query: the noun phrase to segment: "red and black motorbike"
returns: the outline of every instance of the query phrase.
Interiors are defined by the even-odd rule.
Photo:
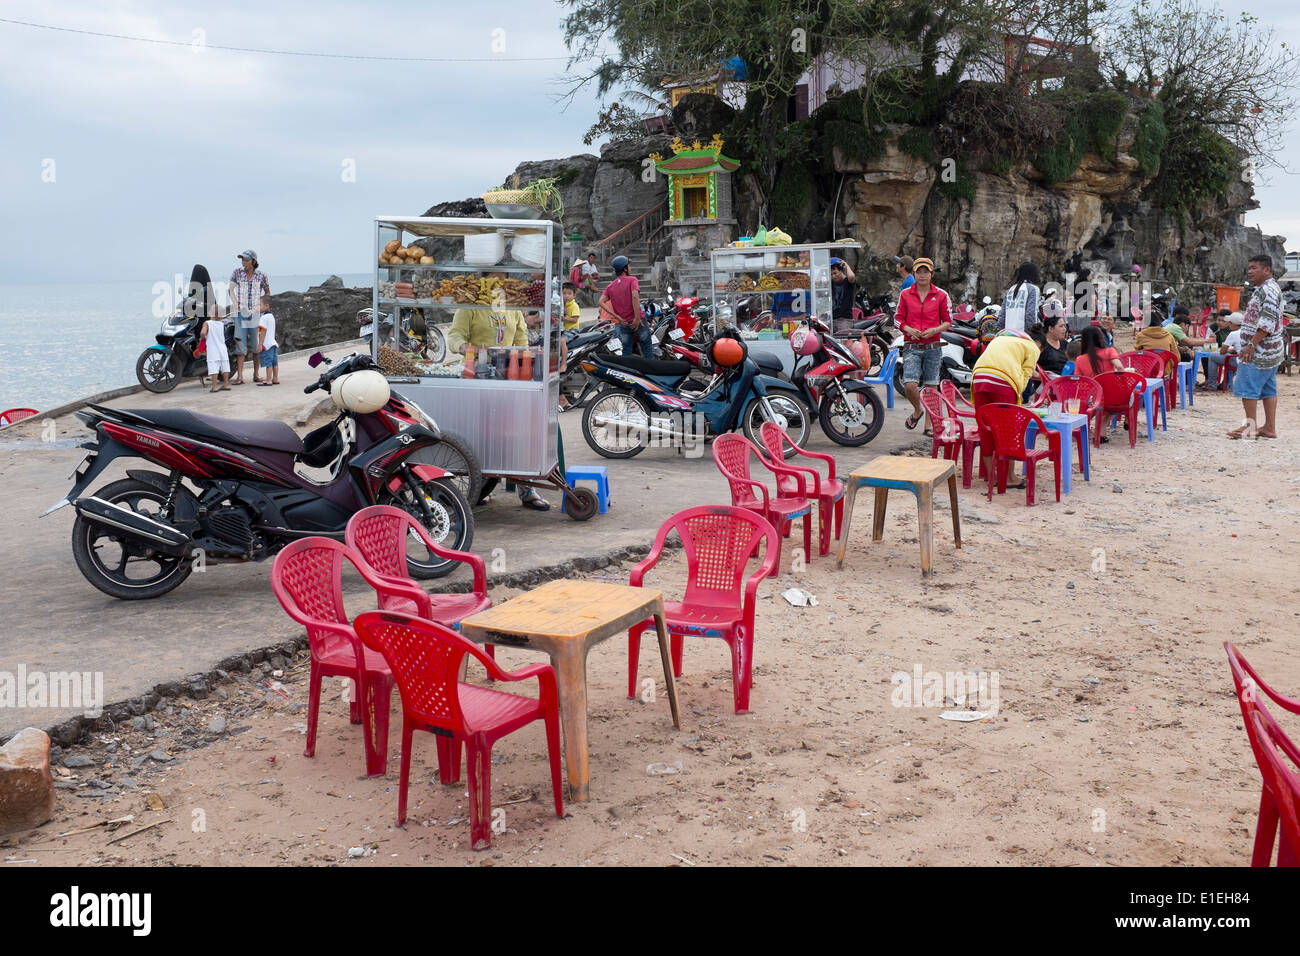
[[[303,536],[326,536],[342,542],[347,522],[359,509],[376,504],[396,505],[416,517],[442,547],[466,551],[473,538],[473,515],[451,472],[435,466],[443,436],[432,419],[391,390],[368,356],[353,355],[328,369],[305,393],[328,387],[341,414],[303,438],[281,421],[227,419],[181,409],[131,410],[92,405],[76,414],[97,436],[81,446],[90,452],[76,471],[73,489],[45,515],[71,503],[77,512],[72,544],[76,564],[89,583],[120,600],[152,598],[166,594],[206,564],[260,561]],[[419,543],[408,549],[408,569],[415,578],[434,578],[453,571],[456,562],[438,556]],[[167,470],[135,470],[87,497],[82,494],[112,461],[132,457],[142,458]],[[318,470],[319,478],[300,472],[299,467]]]
[[[870,355],[858,356],[836,340],[827,326],[816,318],[808,318],[790,334],[789,340],[796,357],[790,380],[812,407],[817,409],[822,429],[831,440],[844,446],[861,446],[875,438],[883,427],[884,407],[869,385],[854,380],[854,376],[865,373]]]

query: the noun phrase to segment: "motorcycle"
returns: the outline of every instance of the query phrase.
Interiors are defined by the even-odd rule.
[[[564,336],[568,352],[566,370],[560,380],[560,392],[568,398],[568,408],[577,408],[585,404],[597,387],[583,369],[582,363],[590,355],[597,352],[621,354],[621,343],[617,336],[614,324],[610,322],[602,322],[583,330],[576,329],[565,331]]]
[[[822,429],[832,441],[845,446],[861,446],[875,438],[883,427],[884,407],[870,386],[849,377],[863,372],[863,366],[853,353],[833,337],[829,328],[817,318],[808,318],[790,336],[789,341],[797,357],[790,379],[812,408],[817,408]]]
[[[861,310],[855,308],[855,313],[861,311],[865,317],[852,323],[851,331],[861,335],[865,334],[870,352],[868,374],[874,375],[879,372],[895,338],[894,319],[894,307],[887,294],[868,298],[859,297]]]
[[[203,319],[198,317],[188,318],[178,311],[164,320],[157,335],[155,344],[148,346],[139,357],[136,364],[137,379],[144,388],[155,393],[165,393],[171,391],[185,378],[197,375],[206,388],[207,367],[205,355],[195,353],[200,348]],[[227,352],[233,355],[235,330],[233,324],[226,324],[224,330]]]
[[[972,379],[974,365],[983,345],[981,337],[952,330],[939,335],[943,342],[940,375],[940,380],[950,380],[961,389],[968,389]],[[894,372],[895,389],[901,393],[904,389],[903,374],[903,363],[901,355]],[[904,345],[903,334],[899,331],[891,346],[899,348],[901,353]]]
[[[316,535],[343,541],[346,523],[359,509],[376,504],[394,505],[416,517],[441,546],[462,551],[471,545],[474,527],[469,505],[449,472],[430,463],[443,437],[433,419],[389,388],[368,356],[353,355],[324,372],[305,392],[329,387],[341,412],[334,420],[302,437],[281,421],[227,419],[181,409],[131,410],[92,404],[75,414],[95,433],[68,495],[45,511],[47,515],[71,503],[77,512],[71,543],[78,568],[91,584],[108,595],[125,600],[155,598],[172,591],[196,569],[210,564],[264,560],[294,540]],[[451,572],[457,565],[414,543],[408,550],[408,570],[415,578],[436,578]],[[114,461],[136,457],[161,466],[167,471],[133,470],[89,496],[83,493]],[[361,402],[344,395],[357,381],[352,374],[364,373]],[[327,471],[320,479],[298,471],[299,466]],[[314,368],[324,359],[318,354],[311,359]]]
[[[704,440],[742,427],[745,436],[757,444],[763,421],[775,421],[788,431],[795,444],[804,445],[810,433],[811,414],[796,389],[760,368],[734,330],[727,329],[715,341],[731,338],[740,344],[743,357],[732,366],[718,366],[708,384],[699,393],[682,387],[696,366],[688,361],[647,360],[639,357],[593,355],[583,365],[589,375],[607,385],[586,407],[582,422],[584,438],[594,451],[606,458],[631,458],[649,446],[652,437],[656,444],[686,445],[688,439]]]

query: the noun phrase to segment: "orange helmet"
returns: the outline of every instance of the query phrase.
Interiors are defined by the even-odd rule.
[[[743,344],[735,338],[721,337],[714,342],[711,350],[714,363],[719,366],[730,367],[740,364],[745,359],[745,349]]]

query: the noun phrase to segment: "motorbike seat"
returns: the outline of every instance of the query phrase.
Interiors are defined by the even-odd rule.
[[[964,336],[959,333],[952,331],[941,333],[941,338],[944,342],[961,347],[965,347],[974,336]]]
[[[771,353],[757,354],[751,352],[750,356],[758,367],[763,371],[774,376],[780,376],[784,370],[784,366],[780,357]]]
[[[602,357],[602,361],[608,364],[638,372],[644,375],[663,378],[683,378],[690,374],[694,367],[691,362],[684,360],[664,360],[648,359],[638,356],[611,355]]]
[[[295,454],[303,452],[302,438],[289,426],[282,421],[229,419],[181,409],[122,409],[127,413],[163,428],[195,436],[213,439],[224,443],[246,445]]]

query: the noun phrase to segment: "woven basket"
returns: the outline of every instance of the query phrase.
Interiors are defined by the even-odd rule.
[[[532,202],[532,190],[490,190],[481,195],[485,203],[500,204],[519,204]]]

